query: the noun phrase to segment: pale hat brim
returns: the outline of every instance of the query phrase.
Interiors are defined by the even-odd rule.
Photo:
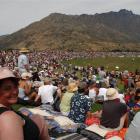
[[[6,67],[1,67],[0,70],[0,80],[8,78],[13,78],[18,79],[13,73],[13,72]]]
[[[108,100],[114,100],[118,98],[119,98],[119,94],[117,90],[113,88],[109,88],[106,92],[106,96]]]
[[[109,100],[114,100],[118,98],[119,98],[118,94],[113,95],[115,96],[109,96],[111,97],[107,96],[108,101]]]
[[[25,72],[21,74],[21,79],[25,80],[32,77],[32,74],[27,72]]]
[[[76,87],[72,89],[68,88],[67,91],[70,92],[74,92],[78,90],[78,87]]]
[[[67,91],[70,92],[74,92],[78,90],[78,88],[76,84],[77,83],[70,83],[67,88]]]

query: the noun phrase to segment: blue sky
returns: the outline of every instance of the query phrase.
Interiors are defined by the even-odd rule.
[[[125,9],[132,10],[135,14],[139,14],[140,16],[140,0],[0,0],[0,35],[9,34],[14,32],[24,27],[47,16],[51,13],[58,12],[56,13],[73,14],[78,14],[76,15],[85,14],[91,14],[107,12],[112,11],[118,11],[121,9]]]

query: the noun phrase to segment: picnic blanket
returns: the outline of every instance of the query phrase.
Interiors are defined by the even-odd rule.
[[[99,136],[100,136],[105,139],[107,140],[110,139],[116,138],[118,138],[113,140],[123,140],[126,132],[127,130],[127,128],[122,128],[122,129],[118,131],[112,130],[112,131],[105,129],[100,128],[100,126],[96,124],[93,124],[89,126],[84,130],[83,130],[82,134],[83,132],[84,136],[91,137],[93,135],[95,137],[94,134],[94,133],[98,135]],[[93,134],[92,133],[93,131]]]
[[[59,133],[71,132],[75,132],[78,130],[76,129],[80,127],[80,124],[78,124],[69,119],[68,117],[64,116],[59,112],[53,111],[51,107],[47,105],[45,106],[42,107],[42,106],[35,108],[21,108],[20,111],[25,114],[26,113],[28,112],[29,114],[33,113],[31,114],[38,114],[44,117],[47,122],[49,130],[53,130],[54,132],[54,130]]]

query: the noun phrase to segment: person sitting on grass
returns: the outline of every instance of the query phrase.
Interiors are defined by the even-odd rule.
[[[117,135],[118,136],[122,138],[124,138],[124,136],[126,132],[128,125],[127,105],[121,102],[120,103],[119,95],[117,90],[113,88],[109,88],[106,93],[106,95],[108,100],[104,101],[102,107],[102,108],[100,107],[99,109],[102,109],[99,111],[97,111],[91,114],[89,119],[87,123],[87,125],[89,125],[93,124],[93,126],[96,126],[102,130],[104,130],[106,131],[105,138],[107,138],[112,137]],[[91,116],[92,114],[93,116],[93,117]],[[98,109],[97,107],[96,108]]]
[[[140,88],[136,89],[136,90],[134,98],[134,101],[131,106],[130,108],[129,115],[129,121],[131,122],[132,121],[134,116],[135,116],[136,113],[140,111]]]
[[[71,99],[77,91],[78,89],[78,88],[76,84],[77,83],[72,82],[74,83],[70,83],[67,88],[67,90],[62,97],[60,105],[60,110],[62,113],[62,114],[67,116],[69,114],[70,110],[70,105]]]
[[[140,118],[140,112],[138,112],[134,117],[133,121],[130,123],[132,124],[130,124],[125,136],[125,140],[140,140],[140,120],[139,122]]]
[[[27,116],[19,112],[15,112],[15,111],[11,109],[13,104],[16,104],[18,97],[18,80],[8,68],[1,67],[0,70],[0,140],[47,140],[51,139],[49,138],[47,125],[45,121],[42,117],[37,115]]]
[[[126,120],[127,116],[127,108],[126,104],[120,102],[119,95],[117,90],[113,88],[109,88],[106,93],[106,95],[108,99],[108,100],[103,103],[102,114],[101,113],[100,123],[100,127],[105,129],[116,130],[121,130],[119,129],[123,128],[125,120]]]
[[[70,113],[69,113],[68,117],[76,123],[84,123],[87,115],[90,110],[91,106],[91,102],[87,96],[86,97],[88,86],[87,88],[87,83],[85,82],[80,82],[78,86],[78,91],[71,99],[70,109]]]
[[[34,100],[36,98],[37,94],[33,88],[33,87],[32,83],[30,79],[32,75],[30,74],[32,73],[25,72],[23,74],[22,72],[21,78],[19,82],[19,95],[18,93],[19,98],[23,99],[24,100]]]
[[[99,124],[101,128],[111,130],[120,130],[124,125],[124,123],[127,118],[127,105],[123,103],[120,102],[119,95],[117,90],[113,88],[109,88],[106,93],[106,96],[108,100],[104,101],[102,105],[102,107],[100,107],[100,111],[97,107],[97,104],[96,106],[92,106],[92,111],[94,112],[90,114],[90,118],[91,116],[92,115],[96,120],[93,119],[93,123],[96,122],[98,122],[98,126]],[[97,111],[95,111],[95,108],[97,108]],[[91,125],[92,123],[92,122],[90,123]],[[98,121],[97,119],[98,117]]]
[[[135,97],[135,104],[133,108],[134,110],[139,111],[140,109],[140,88],[138,88],[137,90],[136,88]]]

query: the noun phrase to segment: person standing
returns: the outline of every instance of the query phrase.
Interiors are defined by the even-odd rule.
[[[20,74],[25,73],[23,72],[28,72],[29,68],[29,60],[26,54],[30,51],[26,48],[21,48],[20,52],[19,50],[20,54],[18,58],[18,66]]]

